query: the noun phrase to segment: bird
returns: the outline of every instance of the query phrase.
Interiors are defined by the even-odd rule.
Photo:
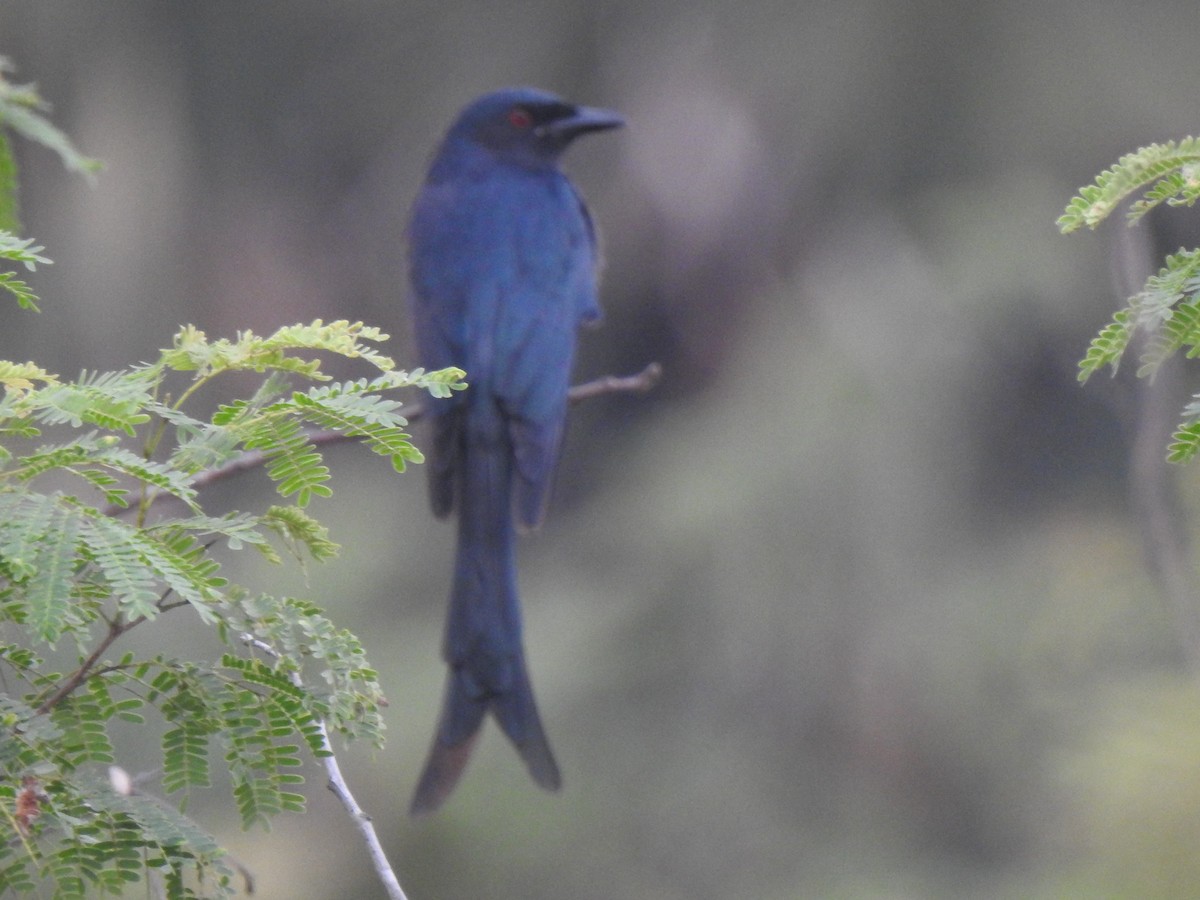
[[[586,204],[558,164],[563,153],[578,137],[623,126],[622,116],[608,110],[571,103],[548,91],[516,86],[486,93],[463,108],[439,145],[413,205],[407,229],[411,302],[419,363],[428,370],[456,367],[465,371],[467,388],[429,406],[432,433],[427,458],[430,504],[436,517],[457,516],[457,544],[442,651],[448,670],[442,708],[431,747],[409,809],[416,816],[438,809],[458,784],[487,713],[491,715],[517,751],[536,785],[557,792],[563,782],[536,707],[525,659],[515,557],[516,533],[537,527],[543,519],[563,439],[570,378],[578,329],[599,320],[597,234]]]

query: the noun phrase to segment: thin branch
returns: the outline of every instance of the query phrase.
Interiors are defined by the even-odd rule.
[[[317,719],[317,726],[325,756],[321,759],[329,779],[328,787],[335,794],[346,810],[365,841],[375,870],[391,900],[408,900],[379,840],[371,818],[359,804],[350,789],[342,773],[330,741],[328,731],[323,720]],[[270,645],[248,633],[243,633],[240,638],[247,644],[278,660],[281,655]],[[289,677],[293,684],[303,690],[303,683],[298,673],[290,672]]]
[[[145,614],[124,622],[119,611],[111,621],[107,620],[109,625],[108,631],[94,650],[69,678],[47,699],[38,706],[36,714],[40,715],[47,713],[94,674],[93,668],[103,654],[119,637],[148,620]],[[167,599],[172,593],[172,589],[167,589],[155,604],[161,613],[183,606],[190,605],[190,601],[184,600],[168,603]]]
[[[652,389],[662,377],[662,367],[658,362],[652,362],[640,373],[630,376],[605,376],[590,382],[574,386],[569,390],[568,399],[573,404],[611,393],[645,393]]]
[[[326,749],[330,754],[322,759],[329,778],[329,788],[344,806],[366,843],[374,868],[388,895],[393,900],[406,900],[406,896],[379,840],[371,818],[357,802],[342,774],[336,757],[332,752],[324,722],[318,722],[319,731]]]
[[[110,622],[108,631],[94,650],[72,675],[68,678],[45,700],[36,708],[35,715],[46,714],[90,677],[93,669],[102,654],[120,637],[129,630],[144,621],[146,617],[141,616],[128,622],[122,622],[119,618]]]

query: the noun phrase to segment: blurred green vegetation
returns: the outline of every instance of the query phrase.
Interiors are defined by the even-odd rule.
[[[406,359],[403,219],[436,139],[462,102],[501,83],[533,83],[626,113],[630,127],[616,140],[578,148],[568,161],[606,238],[605,327],[584,337],[580,379],[664,362],[665,384],[650,397],[608,397],[577,408],[548,526],[521,546],[530,665],[567,788],[560,797],[541,795],[491,728],[452,803],[433,820],[412,824],[402,813],[435,719],[443,672],[437,653],[450,568],[447,532],[430,527],[421,471],[399,478],[351,450],[325,520],[348,554],[301,588],[365,640],[391,701],[387,752],[348,751],[347,774],[367,803],[413,898],[723,898],[1200,897],[1196,857],[1200,701],[1173,612],[1148,570],[1129,476],[1137,395],[1127,372],[1078,387],[1075,364],[1118,303],[1111,272],[1152,259],[1158,226],[1061,239],[1053,226],[1067,199],[1124,151],[1196,131],[1190,79],[1200,25],[1184,1],[1031,4],[703,2],[288,3],[9,0],[0,10],[1,48],[55,105],[55,120],[107,168],[93,189],[67,177],[46,153],[21,147],[24,224],[57,262],[36,277],[43,313],[6,316],[0,358],[34,359],[53,371],[117,367],[151,355],[185,321],[218,335],[322,317],[361,319],[397,335],[391,354]],[[257,875],[262,897],[378,896],[361,846],[316,780],[310,816],[281,822],[269,836],[238,834],[233,811],[195,801],[190,811],[219,830]],[[230,498],[270,487],[253,473],[225,490]],[[1173,472],[1194,509],[1199,475]]]

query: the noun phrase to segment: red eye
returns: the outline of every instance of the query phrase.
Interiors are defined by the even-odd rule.
[[[522,107],[518,106],[512,108],[508,114],[508,122],[515,128],[523,130],[529,127],[532,123],[532,117],[528,111]]]

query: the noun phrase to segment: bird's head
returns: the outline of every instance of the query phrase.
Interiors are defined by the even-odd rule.
[[[572,104],[549,92],[531,88],[509,88],[490,93],[475,100],[462,111],[447,135],[447,143],[464,142],[486,150],[504,160],[530,167],[552,165],[574,139],[586,133],[623,126],[622,117],[607,110]]]

